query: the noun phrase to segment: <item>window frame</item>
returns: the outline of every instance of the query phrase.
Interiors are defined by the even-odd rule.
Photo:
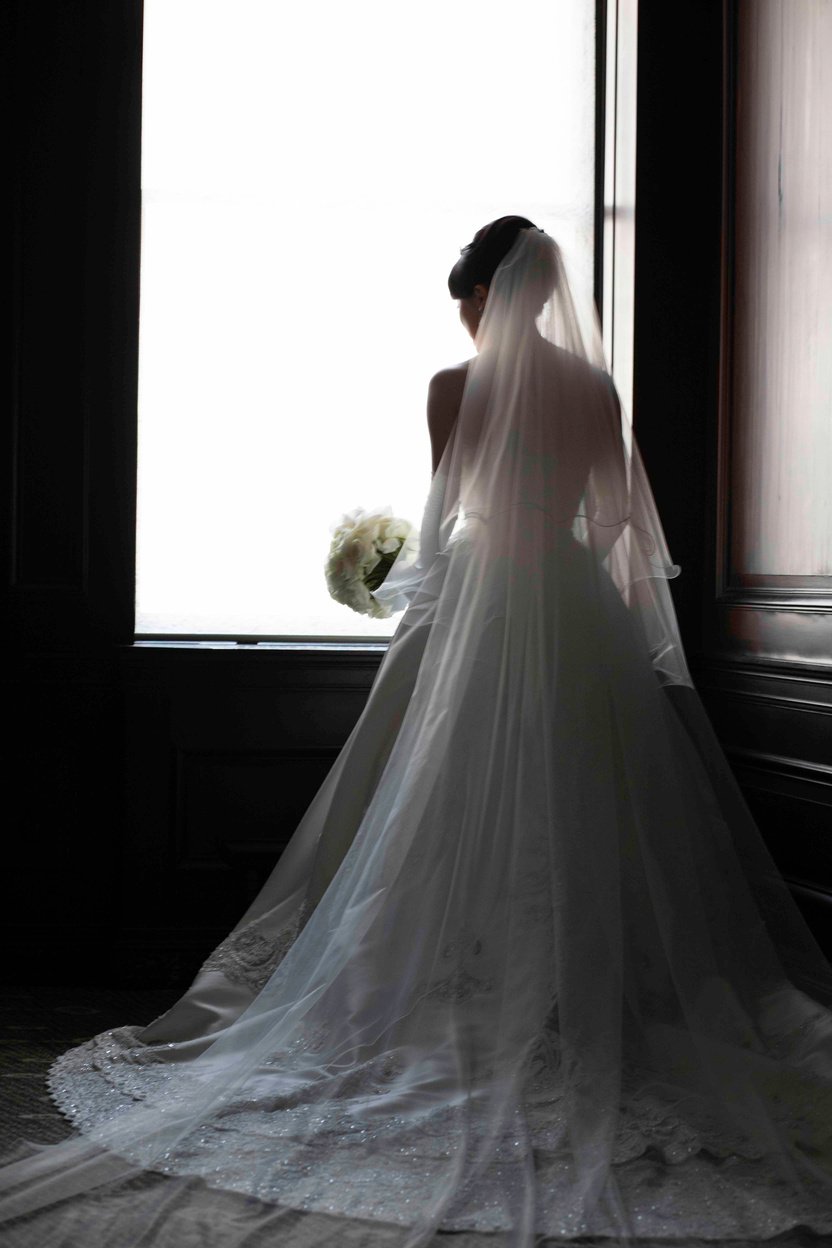
[[[621,52],[618,41],[619,10],[626,7],[634,17],[638,0],[595,0],[594,150],[595,154],[593,292],[600,323],[604,325],[604,296],[612,294],[613,303],[620,302],[622,288],[630,294],[623,313],[632,319],[632,271],[618,287],[605,276],[605,260],[609,271],[615,271],[618,228],[615,169],[620,152],[619,129],[616,124],[616,113],[621,104],[616,88],[618,59]],[[257,647],[265,651],[336,652],[384,654],[392,638],[375,638],[357,635],[220,633],[195,633],[135,632],[135,596],[132,645],[145,648],[185,649],[199,647],[210,650]],[[134,335],[136,375],[138,371],[138,316]],[[140,245],[135,256],[137,284],[139,279],[141,252]],[[635,98],[626,102],[635,114]],[[614,88],[608,93],[609,81]]]

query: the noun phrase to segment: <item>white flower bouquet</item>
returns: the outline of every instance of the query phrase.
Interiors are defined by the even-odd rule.
[[[333,536],[325,569],[328,588],[332,598],[358,612],[376,618],[388,618],[392,613],[390,608],[377,601],[373,592],[382,584],[394,561],[405,547],[405,558],[418,550],[418,537],[411,522],[393,516],[389,506],[382,510],[370,513],[358,508],[344,515],[340,524],[331,529]]]

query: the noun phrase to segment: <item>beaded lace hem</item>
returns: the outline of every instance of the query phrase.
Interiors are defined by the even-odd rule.
[[[324,1108],[301,1087],[281,1079],[279,1054],[219,1115],[204,1123],[148,1169],[178,1175],[200,1175],[207,1184],[297,1209],[407,1224],[407,1210],[418,1206],[441,1179],[472,1120],[447,1104],[416,1123],[374,1111],[373,1099],[386,1095],[400,1068],[395,1052],[368,1061]],[[613,1156],[615,1178],[639,1235],[717,1239],[736,1237],[770,1238],[798,1226],[819,1234],[832,1234],[832,1210],[809,1189],[793,1191],[775,1164],[742,1135],[714,1118],[698,1096],[675,1101],[632,1068],[626,1070]],[[446,1230],[499,1231],[510,1226],[506,1182],[517,1131],[531,1139],[540,1200],[538,1231],[562,1239],[616,1233],[599,1213],[588,1223],[574,1206],[574,1179],[565,1143],[565,1120],[551,1033],[544,1035],[529,1065],[523,1123],[506,1133],[476,1185],[460,1191],[441,1223]],[[104,1032],[59,1056],[50,1069],[47,1086],[56,1105],[82,1133],[90,1134],[137,1102],[155,1104],[186,1093],[191,1075],[180,1065],[164,1061],[166,1046],[146,1046],[137,1040],[140,1027],[124,1026]],[[828,1087],[808,1076],[785,1076],[771,1100],[780,1110],[780,1124],[808,1157],[828,1157],[832,1151],[832,1107]],[[311,1033],[292,1047],[315,1050],[316,1036]]]

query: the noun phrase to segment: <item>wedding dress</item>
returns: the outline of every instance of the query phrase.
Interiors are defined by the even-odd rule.
[[[147,1026],[116,1027],[60,1056],[50,1071],[50,1092],[80,1133],[56,1146],[26,1142],[0,1171],[0,1239],[14,1248],[66,1245],[251,1245],[278,1242],[286,1209],[350,1220],[303,1242],[429,1244],[437,1231],[480,1232],[514,1248],[597,1235],[630,1244],[648,1237],[764,1240],[796,1226],[832,1237],[832,968],[813,939],[747,811],[689,679],[669,592],[672,565],[641,462],[604,363],[594,322],[576,312],[558,247],[543,231],[525,229],[495,272],[459,412],[427,497],[418,557],[398,558],[377,596],[404,612],[359,721],[261,893],[176,1006]]]

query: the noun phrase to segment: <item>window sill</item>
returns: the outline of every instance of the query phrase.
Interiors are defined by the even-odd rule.
[[[389,639],[313,639],[305,638],[291,639],[247,638],[243,639],[215,638],[137,637],[126,648],[135,650],[144,649],[188,650],[202,652],[214,650],[236,651],[247,650],[312,654],[316,653],[383,654],[389,646]]]

